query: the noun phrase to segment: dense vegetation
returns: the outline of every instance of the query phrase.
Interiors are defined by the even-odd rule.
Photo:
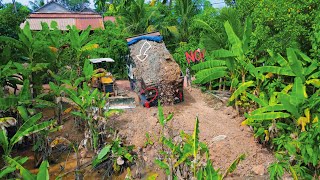
[[[68,31],[58,31],[56,23],[42,24],[42,31],[31,32],[28,24],[21,30],[19,26],[30,10],[18,3],[0,6],[0,80],[1,84],[0,95],[0,146],[2,147],[4,167],[0,173],[0,177],[21,177],[13,172],[18,168],[22,177],[28,179],[37,178],[22,166],[28,159],[24,157],[13,157],[12,152],[17,146],[22,146],[18,141],[31,141],[23,137],[32,135],[32,142],[35,152],[41,155],[39,163],[40,169],[38,176],[43,177],[47,175],[48,161],[48,149],[56,146],[49,143],[48,134],[60,129],[63,108],[60,100],[56,100],[63,94],[68,97],[72,108],[68,110],[84,128],[95,154],[93,165],[115,166],[109,173],[120,171],[134,161],[135,157],[132,152],[132,147],[124,146],[118,138],[112,140],[111,144],[103,144],[105,125],[109,113],[101,111],[106,100],[101,93],[96,90],[90,93],[89,80],[94,74],[92,67],[88,65],[87,58],[102,57],[112,57],[115,61],[110,68],[117,78],[126,78],[125,57],[129,52],[124,38],[135,34],[158,31],[163,35],[166,45],[184,72],[188,66],[196,76],[194,83],[206,88],[230,91],[232,95],[229,100],[229,105],[233,106],[247,118],[242,124],[253,127],[255,137],[264,145],[275,151],[277,161],[269,166],[270,179],[280,179],[286,170],[295,179],[310,179],[319,177],[320,155],[319,86],[320,88],[319,57],[320,27],[319,23],[320,5],[316,0],[296,2],[265,0],[261,1],[251,0],[226,1],[229,7],[218,9],[213,8],[208,1],[193,0],[159,1],[153,0],[148,4],[141,0],[116,0],[109,3],[104,0],[95,0],[96,10],[104,16],[113,15],[117,17],[116,23],[105,22],[105,30],[90,31],[90,27],[86,30],[81,32],[74,27],[69,27]],[[207,155],[206,146],[202,144],[191,144],[197,140],[198,129],[196,124],[194,136],[182,134],[186,141],[173,145],[168,137],[161,137],[159,141],[168,149],[168,154],[156,162],[174,178],[174,173],[165,162],[169,159],[177,161],[177,169],[182,161],[190,166],[190,177],[209,177],[205,172],[214,172],[211,178],[215,179],[223,177],[210,166],[195,168],[195,160],[198,154]],[[199,49],[206,49],[205,62],[187,64],[184,52]],[[43,120],[41,109],[55,107],[56,120]],[[71,4],[65,4],[71,9],[78,9],[85,6],[73,0]],[[51,90],[49,94],[42,94],[42,84],[50,83]],[[15,92],[19,85],[23,85],[18,96],[7,91],[7,87],[12,87]],[[193,154],[173,151],[185,147],[193,148]],[[79,154],[79,142],[66,142]],[[160,111],[159,121],[165,128],[165,119]],[[120,156],[125,162],[120,165],[116,163]],[[93,105],[100,110],[92,110]]]

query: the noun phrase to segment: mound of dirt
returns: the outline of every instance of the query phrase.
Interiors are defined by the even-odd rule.
[[[139,81],[143,81],[146,86],[157,86],[159,93],[159,99],[161,103],[166,105],[174,103],[176,97],[179,92],[179,82],[181,85],[180,73],[181,71],[179,65],[175,61],[163,42],[157,42],[145,40],[142,40],[130,46],[130,55],[135,65],[132,69],[134,77]]]
[[[130,46],[130,54],[136,66],[133,69],[133,73],[136,79],[143,79],[144,83],[148,85],[149,84],[158,84],[162,83],[166,84],[174,82],[178,80],[180,76],[180,68],[171,55],[163,42],[159,43],[152,41],[142,40]],[[139,59],[137,56],[142,52],[146,50],[144,45],[147,41],[150,44],[150,48],[146,51],[147,57],[144,56]],[[143,61],[142,58],[146,58]]]

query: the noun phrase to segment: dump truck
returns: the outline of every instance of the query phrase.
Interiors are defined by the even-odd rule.
[[[129,47],[130,53],[127,58],[128,77],[130,81],[131,89],[138,93],[142,105],[146,107],[156,106],[159,100],[163,105],[178,103],[184,101],[183,88],[183,82],[184,78],[178,65],[166,47],[162,37],[159,32],[152,32],[154,33],[143,34],[132,37],[126,39]]]

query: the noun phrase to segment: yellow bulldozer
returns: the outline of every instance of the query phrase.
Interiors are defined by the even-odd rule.
[[[91,80],[91,85],[93,88],[97,88],[101,90],[102,92],[109,93],[110,96],[116,96],[115,83],[114,84],[115,80],[114,77],[111,75],[113,74],[105,69],[108,69],[103,67],[106,66],[105,62],[106,63],[114,62],[114,60],[110,58],[99,58],[97,59],[90,59],[90,62],[94,65],[95,71],[94,69],[94,74]]]
[[[111,63],[115,61],[114,60],[110,58],[100,58],[96,59],[90,59],[90,62],[94,65],[95,71],[94,69],[94,74],[91,80],[91,85],[93,88],[97,88],[103,92],[105,93],[109,93],[108,103],[106,104],[106,108],[109,109],[125,109],[132,108],[136,107],[134,97],[130,97],[127,95],[121,95],[121,97],[118,93],[117,94],[118,90],[116,86],[116,81],[111,72],[107,70],[107,63]]]

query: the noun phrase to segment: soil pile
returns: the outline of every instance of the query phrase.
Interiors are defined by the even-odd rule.
[[[135,65],[132,70],[134,76],[138,81],[142,81],[148,86],[157,86],[159,91],[160,101],[164,104],[172,104],[174,101],[174,94],[177,90],[177,86],[180,81],[180,67],[175,61],[163,42],[159,43],[152,41],[142,40],[130,46],[130,55]]]

